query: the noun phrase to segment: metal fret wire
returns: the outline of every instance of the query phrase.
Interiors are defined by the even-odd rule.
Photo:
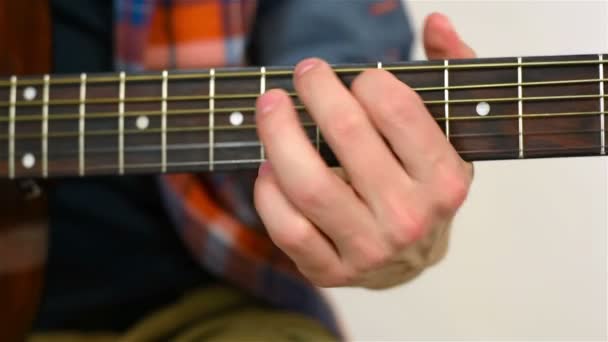
[[[85,176],[85,129],[86,122],[85,118],[86,110],[86,86],[87,76],[86,72],[81,74],[80,94],[79,117],[79,176]]]
[[[48,174],[48,129],[49,121],[48,123],[49,115],[49,104],[48,106],[49,98],[50,76],[45,74],[44,78],[43,97],[43,104],[42,111],[43,115],[42,126],[42,144],[41,148],[42,152],[42,174],[43,178],[47,178]]]
[[[521,86],[518,86],[518,115],[519,145],[519,158],[524,158],[524,141],[523,120],[523,100],[522,102],[523,94],[523,90]],[[523,80],[523,75],[522,77],[523,71],[521,65],[521,57],[517,59],[520,65],[517,70],[518,78],[518,83],[521,84]]]
[[[15,177],[15,129],[16,109],[15,105],[16,101],[17,91],[17,79],[16,75],[11,77],[10,102],[11,104],[9,112],[9,130],[8,134],[9,144],[9,178],[12,179]]]
[[[606,154],[606,142],[605,119],[605,113],[603,113],[600,120],[601,130],[600,136],[601,142],[601,154],[604,155]],[[604,112],[605,108],[604,87],[604,81],[599,82],[600,96],[600,112]],[[599,79],[604,79],[604,63],[599,63]],[[603,55],[600,53],[599,58],[600,62],[604,61],[603,60]]]
[[[124,133],[125,105],[124,101],[125,97],[125,89],[126,77],[124,71],[120,74],[119,97],[120,97],[119,110],[119,138],[118,142],[119,146],[118,150],[119,170],[119,175],[124,174]]]
[[[260,94],[264,94],[266,91],[266,69],[265,67],[261,67],[260,72],[261,76],[260,77]],[[260,157],[261,161],[266,159],[264,146],[260,143]]]
[[[161,93],[163,98],[161,106],[162,115],[161,128],[162,128],[161,137],[162,148],[161,155],[162,171],[164,174],[167,170],[167,133],[167,108],[168,86],[168,71],[164,69],[163,73],[163,77]]]
[[[449,61],[445,59],[444,63],[445,67],[444,74],[444,97],[445,103],[444,107],[445,119],[445,132],[447,140],[450,141],[450,136],[449,113],[449,91],[447,88],[449,85]]]
[[[527,62],[481,63],[459,64],[450,64],[448,67],[450,70],[461,69],[473,70],[491,68],[503,68],[524,66],[528,67],[586,65],[598,65],[608,63],[607,60],[600,61],[596,59],[576,61],[572,60],[562,61]],[[423,71],[442,70],[447,67],[445,65],[398,65],[383,68],[388,71]],[[260,77],[260,71],[230,71],[226,70],[216,74],[215,78],[254,77]],[[179,80],[203,78],[210,78],[209,72],[193,72],[191,73],[179,73],[171,75],[169,80]],[[162,80],[162,76],[155,74],[142,74],[128,76],[125,81],[157,81]],[[98,83],[108,83],[120,81],[120,77],[114,76],[105,76],[91,77],[89,82]],[[353,68],[334,67],[334,71],[338,74],[347,73],[354,73],[366,70],[368,66],[352,67]],[[267,70],[266,76],[293,76],[293,70]],[[80,79],[76,78],[67,77],[65,78],[56,79],[50,84],[77,84]],[[38,80],[24,80],[20,85],[39,85],[42,83]],[[10,81],[0,81],[0,87],[5,87],[10,86]]]
[[[210,144],[209,155],[209,168],[212,172],[214,168],[214,162],[213,164],[214,158],[214,131],[215,127],[214,118],[215,110],[214,106],[215,106],[214,100],[215,92],[215,69],[210,69],[209,88],[209,139]]]

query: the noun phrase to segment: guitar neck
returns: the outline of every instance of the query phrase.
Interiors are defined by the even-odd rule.
[[[122,73],[14,77],[0,79],[0,178],[38,178],[73,176],[139,174],[175,172],[198,172],[257,167],[265,158],[264,148],[257,137],[254,116],[256,98],[270,88],[284,88],[291,94],[300,114],[300,120],[311,142],[331,166],[339,164],[292,88],[292,68],[277,67],[257,68],[226,68],[205,70],[126,74]],[[604,69],[608,56],[590,55],[433,61],[365,65],[335,65],[335,71],[347,86],[365,68],[379,68],[387,70],[418,92],[446,137],[466,161],[487,160],[606,155],[605,101],[608,84]]]

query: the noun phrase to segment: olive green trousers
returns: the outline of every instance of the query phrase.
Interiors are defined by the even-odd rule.
[[[249,297],[229,288],[207,288],[187,295],[172,305],[146,317],[122,334],[101,332],[83,334],[76,331],[67,331],[30,335],[28,341],[34,342],[96,342],[117,341],[121,342],[142,341],[174,341],[179,342],[202,341],[216,342],[235,341],[278,341],[309,342],[338,341],[336,337],[332,335],[318,322],[301,315],[272,309],[264,306]]]

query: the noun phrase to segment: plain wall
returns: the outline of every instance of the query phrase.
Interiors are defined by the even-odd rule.
[[[459,213],[453,228],[449,253],[444,261],[411,283],[391,290],[378,292],[354,289],[334,289],[326,291],[334,300],[353,341],[376,341],[532,341],[549,340],[572,341],[607,341],[607,219],[608,165],[606,157],[480,162],[475,164],[476,176],[469,199]],[[604,1],[428,1],[408,1],[419,38],[424,15],[440,10],[450,16],[465,38],[481,57],[593,53],[608,53],[608,4]],[[418,40],[415,58],[424,58]]]

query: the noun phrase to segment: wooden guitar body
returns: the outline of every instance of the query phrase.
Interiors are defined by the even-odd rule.
[[[34,318],[39,301],[42,288],[47,246],[47,206],[43,192],[36,188],[31,188],[31,195],[39,195],[31,199],[22,188],[21,184],[15,181],[0,181],[0,341],[20,341],[28,330]],[[38,186],[30,182],[33,187]]]
[[[28,181],[18,181],[0,180],[0,341],[22,341],[28,331],[35,316],[40,299],[47,246],[47,205],[45,195],[35,183]],[[51,63],[50,16],[47,1],[31,0],[0,0],[0,75],[23,75],[49,72]]]

